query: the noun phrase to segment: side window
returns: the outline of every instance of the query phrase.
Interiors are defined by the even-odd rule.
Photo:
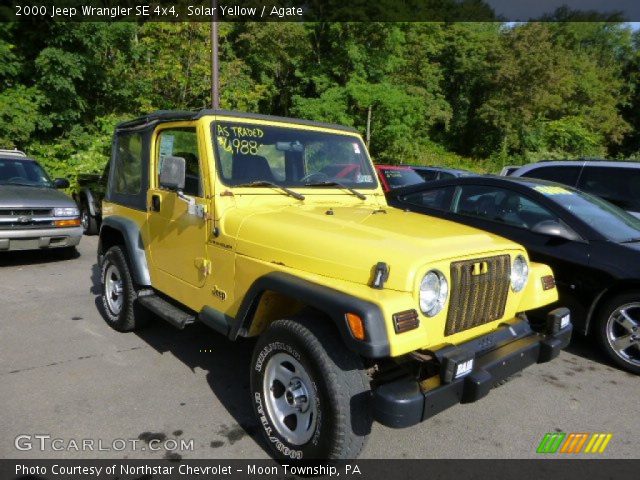
[[[142,169],[142,152],[143,146],[142,137],[142,133],[137,132],[131,133],[122,133],[118,135],[116,149],[116,155],[114,167],[114,192],[118,194],[133,195],[140,193],[141,189]]]
[[[197,135],[195,127],[181,127],[162,130],[158,137],[158,146],[157,150],[159,155],[157,166],[157,171],[159,175],[163,159],[168,156],[183,157],[186,162],[186,172],[184,194],[192,196],[203,197],[203,192],[200,163],[199,160]]]
[[[580,189],[609,201],[622,208],[632,209],[636,209],[640,208],[640,171],[635,169],[627,168],[595,167],[585,167],[581,176],[579,186]]]
[[[420,169],[415,171],[426,181],[432,181],[438,179],[438,172],[433,170],[425,169]]]
[[[466,185],[458,188],[454,201],[452,210],[456,213],[480,218],[516,227],[531,229],[535,225],[544,221],[550,221],[559,222],[559,218],[542,206],[525,196],[513,191],[497,187],[485,186]]]
[[[575,166],[548,166],[546,167],[541,167],[535,168],[523,174],[522,176],[526,177],[542,179],[556,182],[571,186],[575,186],[577,182],[581,167]]]
[[[418,192],[407,195],[401,198],[404,202],[422,207],[445,211],[449,210],[454,191],[454,187],[446,187],[442,188]]]

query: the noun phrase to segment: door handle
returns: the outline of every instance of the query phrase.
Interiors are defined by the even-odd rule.
[[[161,204],[161,199],[159,195],[155,194],[151,196],[151,210],[157,212],[161,211],[160,210]]]

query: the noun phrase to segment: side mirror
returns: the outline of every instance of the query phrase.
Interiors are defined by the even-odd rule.
[[[565,224],[551,220],[546,220],[540,222],[533,226],[531,230],[532,232],[549,236],[561,238],[568,240],[578,240],[578,237],[575,232],[568,228]]]
[[[71,183],[67,180],[69,179],[61,178],[56,178],[53,183],[56,189],[60,189],[69,188],[70,184]]]
[[[186,169],[186,163],[185,159],[181,157],[167,156],[162,159],[162,162],[159,179],[160,187],[170,190],[177,191],[182,191],[185,185]]]

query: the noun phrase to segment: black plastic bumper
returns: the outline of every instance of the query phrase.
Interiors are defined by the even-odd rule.
[[[572,332],[571,324],[555,333],[541,334],[533,332],[525,320],[519,324],[504,327],[498,331],[454,348],[457,354],[464,350],[474,358],[473,370],[467,375],[423,392],[416,379],[407,377],[378,386],[373,393],[374,418],[384,425],[395,428],[404,428],[421,422],[458,403],[470,403],[478,400],[487,395],[490,389],[499,382],[533,364],[547,362],[558,356],[559,352],[568,345]],[[433,352],[438,359],[447,358],[448,352],[440,352]],[[559,309],[551,313],[560,316],[562,311],[568,313],[567,309]]]

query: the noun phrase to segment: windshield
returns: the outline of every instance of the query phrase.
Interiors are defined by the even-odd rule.
[[[616,242],[635,241],[640,240],[640,220],[629,214],[625,211],[606,201],[587,193],[558,186],[549,186],[537,185],[535,189],[578,217],[592,228],[609,240]]]
[[[347,187],[362,189],[371,189],[376,187],[377,183],[363,145],[360,139],[353,136],[328,133],[319,131],[231,122],[218,122],[213,128],[217,153],[218,168],[223,182],[229,186],[253,184],[257,182],[271,182],[281,186],[289,187],[322,186],[336,188],[331,182],[337,182]]]
[[[0,159],[0,185],[17,185],[43,187],[52,187],[52,182],[42,167],[36,162],[32,160],[12,159]]]
[[[405,186],[421,183],[424,181],[422,177],[412,169],[396,169],[382,168],[382,172],[389,184],[390,188],[394,189]]]

